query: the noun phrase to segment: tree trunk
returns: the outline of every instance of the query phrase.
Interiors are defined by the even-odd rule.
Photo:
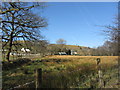
[[[9,50],[6,57],[7,61],[10,62],[10,52],[12,51]]]
[[[8,52],[6,58],[8,62],[10,62],[10,54],[12,49],[12,41],[13,41],[11,36],[10,43],[9,43],[9,49],[8,49]],[[12,36],[12,35],[11,35]]]
[[[13,23],[11,24],[12,26],[12,31],[10,35],[10,39],[8,49],[7,57],[5,58],[9,61],[7,62],[10,62],[10,54],[12,49],[13,41],[13,34],[15,29],[14,28],[14,18],[15,18],[14,15],[16,13],[12,13],[12,21]]]

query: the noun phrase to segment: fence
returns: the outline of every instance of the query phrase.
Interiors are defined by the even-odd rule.
[[[36,69],[35,74],[35,81],[33,81],[26,83],[22,85],[19,85],[9,89],[7,90],[11,90],[19,88],[30,85],[30,84],[35,83],[35,88],[41,88],[42,86],[42,69],[40,68],[41,69]]]
[[[45,55],[39,54],[33,54],[28,53],[24,54],[11,54],[10,56],[10,60],[13,61],[20,58],[27,58],[34,59],[43,57]],[[2,55],[2,59],[5,60],[6,60],[6,54],[4,52]]]
[[[33,81],[26,83],[23,85],[19,85],[13,88],[10,88],[9,90],[17,88],[22,88],[20,87],[26,86],[30,84],[35,83],[35,88],[42,88],[42,69],[40,68],[41,69],[36,69],[35,74],[35,81]],[[97,68],[98,72],[97,71],[98,75],[98,83],[97,81],[98,85],[99,88],[103,88],[107,85],[105,84],[109,81],[105,81],[103,78],[103,71],[101,69],[100,62],[101,64],[101,59],[99,58],[96,59]],[[73,73],[77,71],[80,71],[82,69],[80,69],[73,71],[67,73]],[[93,85],[93,83],[91,83],[90,88],[94,88]],[[109,79],[112,77],[111,75]],[[91,79],[91,81],[92,81],[92,80]]]

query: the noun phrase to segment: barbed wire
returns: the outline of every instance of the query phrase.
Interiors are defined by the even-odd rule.
[[[26,83],[22,85],[19,85],[9,89],[7,90],[12,90],[16,88],[20,88],[21,87],[26,86],[35,82],[36,81],[32,81],[27,83]],[[68,73],[70,74],[71,73],[77,72],[81,70],[80,68],[77,70],[75,70],[67,72]],[[112,75],[109,75],[109,79],[111,79]],[[110,81],[106,81],[105,79],[105,83],[108,83]],[[63,70],[63,72],[64,72],[64,71]],[[96,72],[96,74],[97,74],[97,73]],[[104,75],[103,76],[104,78]],[[104,79],[103,78],[103,80],[104,80]]]
[[[9,89],[7,90],[12,90],[18,88],[31,84],[35,82],[36,81],[32,81],[27,83],[26,83],[22,85],[19,85]]]

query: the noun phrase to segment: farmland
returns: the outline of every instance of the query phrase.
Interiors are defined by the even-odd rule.
[[[119,70],[118,60],[119,62],[120,49],[119,51],[120,46],[119,41],[120,41],[119,30],[120,30],[118,26],[119,22],[118,12],[115,8],[120,6],[118,2],[114,3],[100,3],[91,3],[77,2],[73,3],[68,1],[64,3],[52,2],[53,3],[47,2],[15,2],[13,0],[9,0],[11,2],[6,2],[7,0],[2,0],[1,4],[1,28],[2,30],[0,35],[1,37],[0,43],[1,49],[0,48],[1,54],[1,61],[0,65],[2,70],[0,72],[1,76],[0,77],[0,90],[8,90],[25,89],[30,89],[53,88],[61,88],[59,89],[66,88],[77,88],[75,89],[82,88],[88,88],[88,90],[93,90],[97,88],[118,88],[120,83],[118,79],[119,77]],[[113,15],[115,16],[113,21]]]
[[[98,75],[98,70],[97,66],[96,59],[99,58],[101,59],[100,66],[100,68],[103,74],[102,75],[102,79],[104,82],[104,86],[101,87],[104,88],[117,88],[118,86],[118,56],[81,56],[63,55],[54,55],[52,56],[48,56],[41,58],[37,58],[28,62],[26,62],[20,66],[10,67],[6,69],[6,67],[3,71],[3,89],[9,89],[19,85],[24,88],[35,88],[35,82],[31,83],[31,84],[26,86],[22,86],[24,84],[28,82],[35,81],[35,70],[39,68],[42,68],[42,88],[99,88]]]

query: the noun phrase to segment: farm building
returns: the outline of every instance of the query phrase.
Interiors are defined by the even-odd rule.
[[[65,52],[59,52],[56,54],[54,55],[77,55],[77,52],[73,50],[69,50]]]
[[[59,55],[67,55],[67,53],[65,52],[58,52]]]

